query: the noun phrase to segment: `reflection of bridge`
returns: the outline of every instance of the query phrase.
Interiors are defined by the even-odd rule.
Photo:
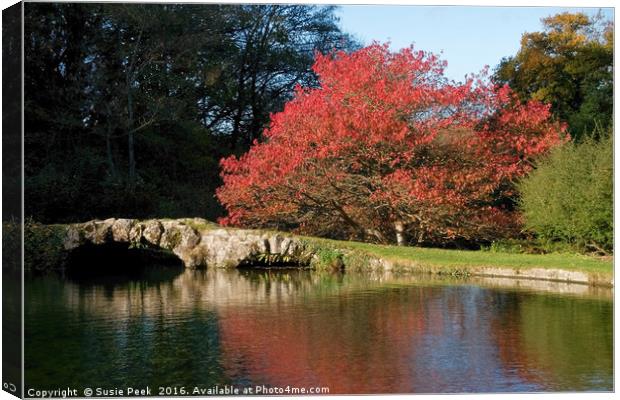
[[[284,234],[263,232],[254,230],[224,229],[203,219],[155,219],[143,221],[128,219],[112,219],[98,220],[69,225],[63,240],[64,250],[72,250],[89,243],[98,245],[102,244],[123,243],[137,247],[146,246],[171,251],[182,260],[186,267],[195,268],[203,266],[226,267],[236,267],[243,263],[256,261],[261,256],[275,256],[274,259],[281,259],[300,264],[307,264],[313,254],[306,252],[306,246],[301,240]]]
[[[160,279],[162,271],[156,271],[157,276],[145,278],[144,284],[136,285],[126,282],[115,285],[93,284],[90,290],[92,295],[87,305],[83,302],[80,285],[69,283],[65,284],[66,304],[72,308],[93,307],[88,311],[124,315],[136,313],[151,316],[159,314],[168,315],[178,315],[198,307],[241,308],[282,304],[290,306],[312,300],[321,302],[330,297],[359,292],[376,291],[405,286],[426,287],[453,287],[473,285],[489,288],[507,288],[511,290],[576,296],[593,300],[612,300],[614,289],[558,282],[484,277],[458,278],[445,278],[424,274],[396,274],[388,272],[354,273],[338,274],[318,273],[306,270],[290,270],[274,272],[267,270],[255,271],[213,269],[199,270],[185,270],[168,273],[165,280]]]
[[[170,316],[179,316],[196,308],[225,307],[242,307],[275,304],[279,302],[289,303],[300,299],[299,293],[311,293],[320,282],[322,275],[313,274],[306,270],[292,270],[287,273],[283,271],[274,275],[269,272],[249,271],[218,269],[211,268],[203,270],[186,269],[167,281],[159,281],[153,282],[147,277],[142,284],[137,285],[127,281],[114,285],[104,284],[91,284],[88,304],[83,303],[82,285],[69,282],[65,284],[66,304],[72,308],[93,307],[88,312],[99,313],[111,313],[115,315],[139,314],[149,316],[163,315]],[[265,275],[272,275],[267,279]]]

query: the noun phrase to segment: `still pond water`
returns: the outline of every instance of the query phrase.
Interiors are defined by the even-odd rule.
[[[328,387],[330,394],[359,393],[418,393],[556,391],[613,391],[612,290],[524,281],[519,288],[505,286],[508,280],[478,279],[454,280],[417,276],[399,276],[364,274],[323,274],[310,271],[220,270],[193,271],[180,268],[152,266],[129,275],[71,277],[52,274],[27,278],[25,289],[25,388],[50,389],[66,386],[80,389],[91,387],[119,388],[149,386],[156,396],[160,387],[207,388],[226,385],[240,387]]]

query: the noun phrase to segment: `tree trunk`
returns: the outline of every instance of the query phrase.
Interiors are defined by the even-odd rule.
[[[241,135],[241,122],[245,108],[245,86],[244,82],[245,78],[245,55],[243,55],[242,62],[239,71],[239,75],[237,85],[237,97],[235,103],[236,110],[233,121],[233,128],[231,136],[231,150],[235,151],[240,141],[242,140]]]
[[[128,111],[128,182],[129,190],[132,194],[135,188],[136,182],[136,166],[134,146],[134,131],[133,133],[134,125],[133,108],[131,91],[130,82],[128,81],[127,103]]]
[[[117,181],[117,174],[116,167],[114,161],[112,152],[111,137],[111,129],[108,123],[106,131],[106,152],[109,171],[111,177],[112,177],[113,181]]]
[[[362,231],[364,232],[366,236],[375,238],[382,244],[388,244],[390,243],[383,234],[379,231],[375,229],[366,229]]]
[[[130,193],[134,191],[136,183],[136,165],[134,151],[134,134],[130,131],[128,135],[128,158],[129,168],[128,177],[129,187]]]
[[[130,193],[133,194],[136,186],[136,165],[134,145],[134,121],[132,89],[132,85],[135,79],[136,67],[135,63],[137,54],[141,41],[144,27],[141,27],[132,55],[130,57],[130,61],[127,69],[125,73],[127,94],[128,130],[128,188]]]
[[[402,221],[396,221],[394,224],[396,235],[396,241],[398,246],[403,246],[405,245],[404,224]]]

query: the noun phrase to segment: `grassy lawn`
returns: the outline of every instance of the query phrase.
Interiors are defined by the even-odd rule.
[[[318,239],[332,247],[353,249],[361,252],[395,262],[414,263],[425,266],[456,268],[479,267],[504,267],[520,269],[533,268],[548,268],[580,271],[607,275],[611,275],[613,270],[613,261],[590,256],[566,253],[555,253],[541,255],[480,251],[451,250],[432,248],[403,247],[371,244],[355,242]]]

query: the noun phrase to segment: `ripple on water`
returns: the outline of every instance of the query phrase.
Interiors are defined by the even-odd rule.
[[[184,271],[172,274],[154,268],[143,276],[80,280],[51,275],[29,279],[26,284],[26,386],[47,387],[69,385],[84,387],[102,382],[121,385],[220,385],[227,384],[279,386],[327,386],[332,393],[424,393],[612,390],[612,290],[564,284],[491,278],[451,279],[409,275],[321,274],[310,271]]]

